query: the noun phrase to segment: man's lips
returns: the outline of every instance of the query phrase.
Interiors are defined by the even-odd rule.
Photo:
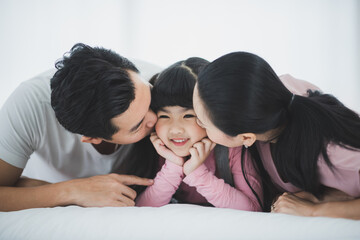
[[[173,138],[169,140],[176,146],[182,146],[186,144],[189,140],[189,138]]]

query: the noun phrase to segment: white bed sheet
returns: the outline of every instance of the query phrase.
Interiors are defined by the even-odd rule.
[[[158,240],[181,239],[274,239],[327,239],[339,239],[343,240],[350,239],[360,239],[360,221],[341,219],[300,217],[281,214],[248,212],[235,210],[206,207],[184,204],[171,204],[160,208],[144,207],[112,208],[84,208],[75,206],[33,209],[11,212],[0,212],[0,240],[6,240],[19,239],[23,240],[76,239],[98,239],[102,240],[111,239],[154,239]]]

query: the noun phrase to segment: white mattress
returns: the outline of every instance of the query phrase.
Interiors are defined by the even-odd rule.
[[[248,212],[236,210],[215,208],[184,204],[171,204],[160,208],[144,207],[112,208],[83,208],[75,206],[33,209],[11,212],[0,212],[0,240],[19,239],[23,240],[62,239],[98,239],[102,240],[109,239],[167,239],[248,239],[327,239],[360,239],[360,221],[341,219],[301,217],[280,214]]]

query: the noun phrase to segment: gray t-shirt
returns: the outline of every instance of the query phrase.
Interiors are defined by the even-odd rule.
[[[63,181],[75,178],[88,177],[101,174],[106,174],[117,168],[126,157],[133,145],[122,145],[115,153],[108,155],[101,155],[90,143],[83,143],[80,141],[81,135],[71,133],[63,128],[58,122],[50,103],[50,80],[56,70],[50,70],[22,83],[12,94],[3,106],[0,112],[0,158],[10,164],[19,168],[24,168],[23,175],[29,177],[43,180],[51,182],[56,182]],[[147,80],[154,74],[160,71],[160,68],[144,62],[134,62],[141,72],[143,77]]]

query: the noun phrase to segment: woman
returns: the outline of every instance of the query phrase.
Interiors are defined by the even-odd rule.
[[[273,212],[287,213],[296,215],[340,217],[356,219],[360,219],[360,119],[358,114],[347,108],[333,96],[321,93],[311,84],[296,80],[289,75],[279,78],[265,60],[253,54],[244,52],[235,52],[223,56],[211,63],[200,73],[193,97],[194,109],[198,118],[198,123],[206,129],[209,138],[216,143],[229,147],[243,146],[243,152],[249,152],[262,178],[264,197],[264,205]],[[272,204],[274,198],[277,193],[284,193]]]

